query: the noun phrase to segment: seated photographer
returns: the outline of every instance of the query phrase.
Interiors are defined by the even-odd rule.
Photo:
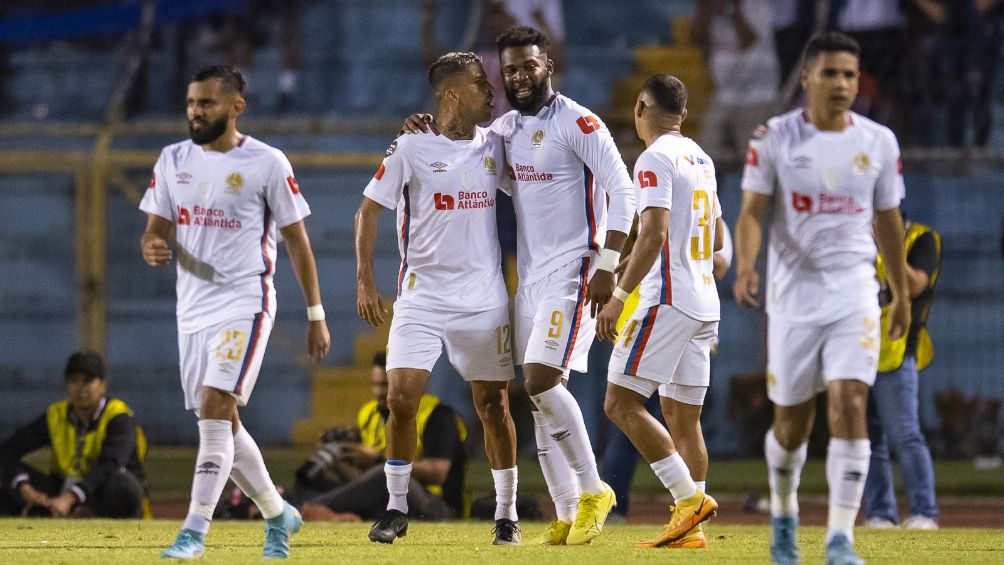
[[[334,428],[324,434],[321,448],[296,473],[295,497],[306,519],[343,519],[346,512],[366,520],[377,520],[383,515],[389,498],[384,471],[385,425],[388,416],[386,358],[381,352],[374,357],[371,380],[374,399],[363,405],[357,417],[357,429]],[[417,420],[418,442],[407,502],[412,516],[429,520],[440,520],[464,517],[464,478],[466,455],[463,443],[467,434],[465,424],[453,409],[439,401],[438,397],[426,394],[421,399]]]
[[[111,518],[149,517],[143,462],[146,452],[146,441],[141,429],[135,424],[131,410],[122,400],[108,397],[103,360],[94,352],[77,352],[69,358],[63,375],[67,399],[52,403],[44,413],[0,444],[0,515],[38,515],[59,517],[92,515]],[[23,456],[45,447],[51,447],[51,473],[46,474],[22,462]]]

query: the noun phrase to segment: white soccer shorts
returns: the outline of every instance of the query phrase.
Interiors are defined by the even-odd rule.
[[[265,313],[259,313],[221,323],[191,334],[179,333],[179,343],[181,382],[185,398],[186,409],[198,411],[202,404],[202,387],[212,387],[229,393],[236,398],[240,406],[246,405],[257,380],[273,323],[272,317]]]
[[[768,316],[767,353],[767,383],[768,397],[778,406],[792,406],[806,402],[825,389],[828,382],[840,379],[858,380],[870,386],[874,384],[878,364],[880,343],[880,311],[876,305],[875,310],[856,313],[826,325],[814,327],[793,326],[780,319]]]
[[[515,299],[515,347],[517,364],[537,363],[563,369],[566,378],[569,370],[583,372],[587,371],[588,352],[595,337],[595,321],[590,314],[590,308],[586,303],[586,283],[595,270],[594,261],[588,256],[564,265],[546,277],[534,283],[518,288]]]
[[[395,304],[387,349],[387,370],[406,368],[431,371],[445,347],[449,361],[465,381],[507,381],[514,379],[511,343],[511,329],[508,304],[488,311],[468,313],[450,313],[403,304]]]
[[[648,397],[658,389],[661,395],[687,404],[702,405],[706,391],[710,383],[710,354],[718,333],[718,321],[702,321],[694,319],[670,305],[663,304],[637,310],[626,323],[612,353],[608,368],[608,381]]]

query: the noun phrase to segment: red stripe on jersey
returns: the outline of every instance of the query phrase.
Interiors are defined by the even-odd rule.
[[[577,340],[577,336],[581,323],[585,301],[588,290],[588,277],[590,265],[590,261],[589,257],[585,257],[580,271],[579,280],[579,289],[576,303],[576,307],[571,326],[571,332],[562,362],[563,367],[567,367],[571,357]]]
[[[385,164],[383,163],[382,162],[379,168],[374,177],[377,181],[383,180],[382,179],[382,178],[385,172]]]
[[[636,375],[639,366],[656,320],[659,306],[657,305],[651,307],[646,317],[647,324],[643,328],[632,354],[632,361],[629,365],[628,370],[625,374],[632,375]]]

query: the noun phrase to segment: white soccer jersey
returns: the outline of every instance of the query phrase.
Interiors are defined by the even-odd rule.
[[[857,114],[849,113],[847,127],[841,132],[819,131],[801,109],[772,118],[756,132],[749,148],[741,185],[743,190],[774,196],[774,214],[770,236],[768,265],[767,312],[794,325],[815,326],[826,324],[876,305],[878,290],[874,266],[876,255],[872,224],[875,210],[882,211],[897,208],[905,192],[901,171],[900,151],[894,134],[887,128]]]
[[[607,128],[592,112],[560,94],[555,94],[535,116],[525,116],[514,110],[497,119],[490,127],[504,136],[510,176],[514,183],[513,198],[517,221],[517,261],[520,286],[525,286],[543,278],[560,267],[603,247],[607,229],[629,233],[634,213],[634,196],[627,170]],[[610,194],[609,227],[606,194]]]
[[[177,311],[179,332],[192,333],[213,325],[245,315],[266,312],[275,317],[275,291],[272,282],[276,257],[276,229],[296,223],[311,213],[295,179],[290,164],[282,152],[246,135],[239,145],[226,153],[208,151],[188,140],[165,147],[155,166],[149,187],[139,209],[172,221],[176,225]]]
[[[401,136],[391,145],[381,166],[364,191],[364,195],[384,207],[397,210],[398,244],[402,260],[397,282],[398,301],[431,309],[452,312],[474,312],[490,310],[506,304],[508,299],[502,276],[496,217],[496,193],[499,188],[508,190],[502,137],[484,128],[476,128],[473,140],[452,140],[440,133],[433,122],[428,133]]]
[[[720,304],[713,273],[713,262],[716,221],[721,211],[713,162],[694,141],[677,133],[668,133],[661,136],[638,157],[634,170],[635,191],[639,215],[649,206],[670,209],[668,236],[657,260],[641,283],[638,309],[645,309],[658,304],[668,304],[699,321],[716,321],[720,319]]]

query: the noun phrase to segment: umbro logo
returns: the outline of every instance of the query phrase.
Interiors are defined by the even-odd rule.
[[[436,173],[443,172],[447,172],[446,169],[448,165],[445,163],[437,161],[429,165],[434,169],[433,172]]]
[[[565,439],[570,436],[570,431],[566,430],[563,430],[549,435],[556,441],[561,441]]]
[[[800,169],[807,169],[811,168],[812,164],[812,158],[805,156],[799,156],[794,158],[794,162],[795,168]]]
[[[219,474],[220,466],[213,462],[205,462],[197,466],[196,475],[201,474]]]
[[[176,179],[179,184],[189,184],[189,182],[193,176],[186,172],[181,172],[176,174]]]
[[[864,474],[859,471],[855,471],[851,470],[844,473],[843,480],[848,481],[855,482],[859,482],[863,480]]]

